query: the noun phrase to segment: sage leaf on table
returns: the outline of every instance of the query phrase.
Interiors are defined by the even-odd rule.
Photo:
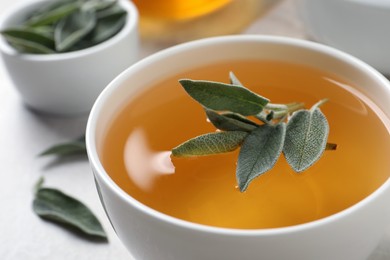
[[[329,126],[326,118],[319,108],[319,105],[324,102],[322,100],[316,104],[309,110],[303,110],[295,112],[290,119],[287,125],[287,133],[283,151],[287,161],[296,172],[301,172],[305,170],[315,163],[319,159],[326,148],[329,131]]]
[[[230,72],[230,84],[208,81],[183,79],[185,80],[178,80],[187,93],[204,107],[207,118],[220,131],[201,135],[185,142],[172,149],[172,156],[183,157],[202,156],[229,152],[240,148],[237,164],[236,175],[239,191],[244,192],[253,180],[273,168],[283,152],[288,163],[294,171],[300,172],[312,166],[321,156],[325,150],[335,150],[338,145],[327,142],[329,130],[329,126],[325,116],[319,108],[327,99],[320,100],[309,110],[304,109],[303,103],[295,102],[284,104],[278,104],[270,103],[270,100],[257,94],[246,88],[242,84],[234,74]]]
[[[40,180],[35,188],[35,197],[33,201],[33,209],[36,214],[42,218],[61,224],[66,224],[61,226],[75,228],[87,236],[98,237],[106,240],[107,236],[101,224],[89,208],[79,201],[72,197],[56,189],[42,187],[43,179]]]
[[[245,138],[248,133],[240,131],[231,131],[227,132],[221,132],[211,133],[199,136],[189,140],[177,147],[172,150],[172,153],[174,156],[181,157],[202,156],[206,155],[224,153],[232,151],[238,148]]]
[[[183,79],[179,81],[189,95],[205,107],[213,110],[222,111],[231,111],[246,116],[255,115],[261,112],[268,103],[269,100],[241,86],[208,81],[195,81],[187,79]]]
[[[84,135],[76,140],[71,141],[54,145],[46,149],[38,155],[42,156],[53,155],[62,156],[81,155],[85,155],[87,154],[86,150],[85,137]]]

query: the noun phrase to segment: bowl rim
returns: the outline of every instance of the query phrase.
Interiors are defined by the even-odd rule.
[[[116,44],[121,41],[129,35],[138,30],[138,25],[139,13],[132,1],[124,0],[116,0],[127,13],[126,21],[125,24],[121,30],[113,36],[106,40],[90,47],[79,50],[69,52],[49,54],[43,54],[21,53],[14,49],[0,34],[0,52],[4,55],[17,57],[21,59],[35,61],[49,61],[64,60],[93,55],[106,49]],[[51,2],[48,0],[27,0],[14,5],[13,5],[0,16],[0,29],[4,28],[8,22],[12,17],[16,16],[27,8],[47,2]]]
[[[206,233],[245,237],[277,235],[298,232],[326,225],[333,221],[341,219],[359,210],[372,202],[387,190],[390,189],[390,177],[385,181],[373,192],[355,204],[341,211],[326,217],[305,223],[283,227],[259,229],[241,229],[217,227],[200,224],[184,220],[165,214],[145,205],[134,198],[121,189],[111,178],[105,170],[99,159],[95,142],[96,138],[96,132],[97,120],[108,97],[112,95],[126,80],[128,74],[131,74],[133,70],[145,67],[154,62],[195,48],[200,48],[210,45],[217,45],[224,42],[244,42],[248,41],[263,42],[285,44],[318,52],[340,59],[347,64],[353,64],[366,72],[372,78],[374,78],[386,87],[386,91],[390,92],[390,82],[374,68],[353,56],[331,47],[305,40],[281,36],[253,35],[233,35],[231,36],[221,36],[202,39],[181,44],[162,50],[143,59],[134,64],[124,71],[113,80],[109,84],[98,97],[90,113],[87,124],[86,131],[86,145],[88,156],[92,169],[94,169],[93,174],[98,176],[118,198],[128,204],[157,221],[161,221],[167,224],[187,229]]]

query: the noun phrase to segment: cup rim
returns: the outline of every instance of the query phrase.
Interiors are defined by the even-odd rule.
[[[124,0],[116,0],[127,13],[126,21],[122,29],[118,33],[106,40],[90,47],[79,50],[69,52],[49,54],[20,53],[9,44],[8,44],[4,38],[0,34],[0,52],[1,52],[10,56],[16,56],[21,59],[35,61],[47,61],[64,60],[82,57],[92,55],[110,47],[121,41],[134,31],[138,29],[138,19],[139,15],[136,7],[132,1]],[[12,6],[1,15],[0,20],[0,29],[4,28],[8,22],[12,17],[17,16],[19,12],[24,10],[29,7],[51,1],[45,0],[28,0]]]
[[[105,170],[99,159],[95,142],[96,138],[96,126],[97,120],[108,97],[112,95],[118,87],[125,82],[127,75],[131,73],[134,69],[145,67],[154,62],[174,54],[180,53],[193,48],[201,48],[202,46],[213,45],[227,41],[250,41],[274,43],[286,44],[319,52],[340,59],[347,64],[353,64],[363,70],[372,77],[387,86],[390,93],[390,82],[381,74],[371,66],[353,56],[334,48],[317,43],[305,40],[281,36],[255,35],[232,35],[230,36],[221,36],[202,39],[189,42],[177,45],[158,52],[143,59],[134,64],[120,74],[104,89],[95,102],[90,113],[87,124],[86,133],[86,144],[89,160],[94,169],[94,173],[100,177],[114,194],[124,201],[155,220],[162,221],[168,224],[179,227],[207,233],[240,236],[262,236],[283,234],[306,230],[326,225],[331,222],[342,218],[357,211],[377,198],[390,186],[390,177],[385,181],[373,192],[355,204],[343,210],[326,217],[296,225],[275,228],[255,229],[239,229],[218,227],[195,223],[177,218],[158,211],[140,202],[124,191],[114,182]]]

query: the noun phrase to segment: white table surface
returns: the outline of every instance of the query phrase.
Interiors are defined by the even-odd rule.
[[[1,177],[0,186],[0,259],[5,260],[44,260],[109,259],[123,260],[128,259],[133,259],[116,236],[107,219],[98,198],[89,164],[85,159],[66,161],[59,161],[54,158],[38,158],[37,154],[49,146],[80,136],[84,131],[87,117],[73,118],[59,118],[37,114],[27,109],[23,104],[7,75],[2,62],[0,61],[0,173]],[[89,206],[101,221],[108,234],[109,243],[96,243],[82,239],[54,224],[42,220],[33,213],[32,208],[33,193],[32,188],[41,175],[46,178],[46,185],[57,188],[79,199]],[[284,0],[264,17],[254,23],[243,33],[283,35],[292,37],[305,38],[302,26],[297,18],[293,3],[289,0]],[[381,260],[390,259],[390,228],[388,228],[382,241],[369,260]],[[0,15],[10,6],[24,0],[0,0]],[[143,48],[140,56],[145,56],[157,50],[151,48]]]

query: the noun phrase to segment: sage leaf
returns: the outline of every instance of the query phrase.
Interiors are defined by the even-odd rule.
[[[249,132],[253,130],[257,127],[257,125],[249,120],[252,123],[248,123],[243,121],[236,118],[230,117],[223,114],[220,114],[214,111],[209,109],[205,109],[206,113],[207,116],[211,123],[217,128],[224,131],[244,131]]]
[[[252,125],[256,127],[259,126],[259,125],[251,120],[250,120],[245,117],[240,115],[240,114],[229,112],[222,112],[221,115],[223,115],[225,117],[231,118],[242,122],[247,124]]]
[[[49,188],[37,187],[33,204],[33,210],[38,216],[56,223],[65,224],[75,228],[87,235],[107,239],[107,236],[101,224],[89,208],[79,201],[72,197],[71,197],[56,189]]]
[[[88,10],[99,11],[104,10],[113,6],[118,2],[115,0],[96,0],[92,1],[85,1],[81,8],[84,10]]]
[[[126,14],[126,11],[122,9],[119,5],[112,5],[108,7],[110,8],[105,8],[96,12],[96,15],[97,19],[101,19],[111,17],[121,17]]]
[[[0,32],[7,40],[7,37],[11,37],[14,39],[19,39],[44,46],[45,47],[54,50],[54,39],[41,31],[33,28],[18,27],[13,28],[9,28]]]
[[[35,30],[38,33],[42,35],[47,37],[48,38],[53,40],[53,45],[54,43],[54,29],[50,26],[41,26],[37,27],[29,27]]]
[[[172,155],[176,157],[182,157],[203,156],[207,155],[224,153],[232,151],[238,148],[248,134],[247,132],[239,131],[230,131],[226,132],[218,132],[205,134],[191,139],[172,149]]]
[[[8,35],[4,37],[6,38],[6,40],[17,50],[22,53],[46,54],[50,54],[55,53],[55,51],[39,43],[32,41],[14,37],[9,35]]]
[[[60,2],[48,7],[47,9],[41,9],[37,14],[32,16],[27,22],[26,20],[26,25],[34,27],[39,26],[52,24],[73,13],[77,10],[79,9],[80,5],[77,1],[73,2],[69,2],[68,4],[64,4]]]
[[[255,115],[261,112],[269,100],[241,86],[221,83],[217,82],[196,80],[183,79],[179,81],[189,95],[206,108],[218,111],[231,111],[246,116]]]
[[[245,191],[252,180],[269,170],[275,165],[282,151],[286,132],[286,126],[284,122],[276,125],[264,124],[257,128],[248,135],[241,146],[236,169],[236,176],[239,188],[241,192]]]
[[[85,137],[83,136],[78,139],[73,141],[72,141],[55,145],[50,147],[39,154],[40,156],[55,155],[61,156],[80,155],[85,155],[87,154],[85,141]]]
[[[104,41],[110,38],[119,32],[123,27],[125,23],[126,19],[126,12],[120,12],[122,13],[117,13],[117,17],[116,15],[99,18],[90,38],[91,43],[96,44]]]
[[[311,110],[301,110],[294,113],[291,117],[287,124],[287,130],[285,143],[283,151],[287,161],[294,171],[301,172],[313,165],[321,156],[326,149],[329,127],[326,117],[316,105]]]
[[[59,22],[55,28],[54,37],[55,35],[56,49],[59,52],[63,52],[72,48],[73,44],[74,45],[89,33],[92,31],[96,23],[96,17],[93,11],[87,10],[89,11],[80,11],[73,13],[64,19]]]

